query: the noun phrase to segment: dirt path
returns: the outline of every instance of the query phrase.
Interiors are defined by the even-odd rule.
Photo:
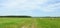
[[[32,21],[31,20],[27,20],[29,21],[26,21],[20,25],[21,27],[19,28],[30,28],[31,26]]]
[[[36,19],[29,20],[32,21],[27,23],[28,22],[26,22],[21,25],[24,25],[20,27],[23,28],[37,28]]]
[[[36,19],[33,19],[32,22],[32,28],[37,28]]]

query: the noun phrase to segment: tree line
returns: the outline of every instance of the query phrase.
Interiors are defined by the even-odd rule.
[[[0,18],[8,17],[7,18],[9,17],[16,18],[31,18],[31,16],[0,16]]]

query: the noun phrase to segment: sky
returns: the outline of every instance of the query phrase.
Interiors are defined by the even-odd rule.
[[[4,15],[2,16],[7,15],[24,15],[37,16],[60,16],[60,0],[0,0],[0,15]]]

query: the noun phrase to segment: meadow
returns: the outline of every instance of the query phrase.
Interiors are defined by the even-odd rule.
[[[0,18],[0,28],[60,28],[60,18]]]

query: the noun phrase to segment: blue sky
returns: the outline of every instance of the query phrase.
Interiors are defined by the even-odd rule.
[[[0,0],[0,15],[25,15],[38,16],[60,16],[60,0]]]

